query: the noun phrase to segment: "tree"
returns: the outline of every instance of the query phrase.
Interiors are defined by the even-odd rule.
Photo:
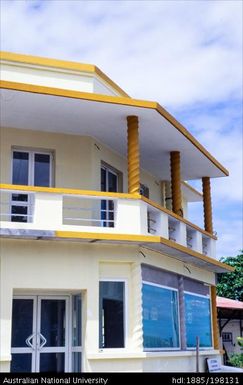
[[[220,259],[220,261],[225,263],[235,268],[234,272],[227,273],[223,273],[218,275],[217,295],[231,299],[243,301],[243,250],[241,250],[241,253],[235,257],[225,257]]]

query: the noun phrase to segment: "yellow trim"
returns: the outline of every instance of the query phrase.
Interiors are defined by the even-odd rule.
[[[190,250],[183,246],[175,243],[164,238],[157,236],[147,236],[130,234],[98,233],[83,232],[63,231],[56,231],[54,235],[58,238],[69,239],[85,239],[115,241],[134,242],[149,243],[147,244],[154,243],[159,243],[164,244],[172,248],[190,255],[205,262],[209,263],[222,268],[229,271],[234,271],[234,268],[228,265],[213,259],[197,252]],[[154,251],[159,252],[157,249]]]
[[[189,226],[194,228],[194,229],[211,238],[217,240],[217,237],[206,231],[202,229],[196,225],[192,223],[186,219],[178,215],[164,207],[149,199],[143,196],[140,197],[141,200],[162,211],[178,220],[183,222]]]
[[[60,59],[45,58],[36,56],[20,54],[2,51],[0,51],[0,59],[6,61],[27,64],[49,67],[57,68],[74,71],[85,72],[95,74],[124,97],[129,97],[129,95],[114,82],[104,73],[95,65],[76,62],[70,61],[58,60]]]
[[[184,181],[181,181],[181,184],[185,186],[185,187],[189,189],[195,194],[196,194],[202,198],[203,198],[203,194],[194,188],[188,183]]]
[[[223,166],[203,147],[190,133],[184,126],[180,123],[170,114],[161,106],[157,103],[156,110],[167,120],[185,136],[190,142],[206,156],[209,160],[227,176],[229,176],[229,173],[227,169]]]
[[[94,196],[107,197],[123,199],[140,199],[140,195],[139,194],[135,194],[107,192],[87,190],[72,189],[66,188],[56,188],[48,187],[30,186],[20,185],[4,184],[0,184],[0,189],[5,190],[23,191],[34,192],[39,192],[59,194],[68,195]]]
[[[55,236],[59,238],[63,238],[86,239],[109,240],[107,241],[119,241],[140,242],[159,243],[160,241],[160,237],[158,236],[149,236],[124,234],[104,233],[95,233],[83,232],[63,231],[55,231]]]
[[[87,93],[83,92],[67,90],[49,87],[6,81],[2,80],[0,83],[0,88],[9,89],[19,91],[29,92],[34,93],[42,93],[42,94],[81,99],[92,101],[108,103],[131,106],[153,109],[159,113],[175,127],[179,131],[221,171],[227,176],[229,175],[228,170],[223,166],[200,144],[187,130],[184,126],[183,126],[164,109],[157,103],[143,100],[132,99],[127,97],[121,97]]]
[[[174,242],[170,240],[168,240],[162,237],[160,237],[160,239],[161,243],[166,245],[167,246],[172,248],[190,255],[205,262],[209,263],[222,268],[229,271],[234,271],[234,268],[228,265],[217,260],[200,253],[190,249],[184,246]]]

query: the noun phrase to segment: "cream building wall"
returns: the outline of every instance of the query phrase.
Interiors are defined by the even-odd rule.
[[[11,161],[13,148],[31,149],[40,150],[48,150],[52,152],[54,157],[54,181],[53,186],[58,187],[83,189],[100,191],[100,169],[102,161],[108,164],[121,172],[123,176],[123,192],[127,192],[127,160],[98,141],[90,137],[66,134],[17,129],[0,127],[0,132],[1,165],[0,174],[2,183],[11,183],[12,166]],[[142,170],[141,173],[141,182],[148,186],[150,190],[150,198],[160,204],[161,202],[161,192],[159,182],[150,174]]]
[[[185,264],[167,256],[144,249],[142,255],[138,246],[113,245],[95,244],[90,245],[77,242],[58,241],[1,239],[1,246],[0,269],[1,295],[0,299],[1,339],[0,363],[2,371],[8,371],[11,357],[11,338],[12,296],[18,294],[67,294],[82,293],[83,311],[83,356],[82,371],[107,371],[108,366],[110,371],[165,371],[175,371],[175,358],[177,363],[176,371],[188,371],[192,369],[195,361],[195,352],[187,351],[147,353],[143,352],[141,290],[141,263],[145,263],[200,280],[210,284],[215,284],[214,274],[210,272],[188,265],[191,275],[185,268]],[[98,282],[105,279],[117,279],[126,281],[126,349],[99,349],[99,307]],[[209,350],[201,352],[201,365],[203,365],[205,355],[215,355],[218,351]]]

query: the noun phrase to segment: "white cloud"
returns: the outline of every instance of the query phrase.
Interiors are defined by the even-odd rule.
[[[213,181],[213,197],[215,202],[227,201],[227,209],[222,208],[223,218],[217,219],[219,228],[225,233],[223,243],[228,251],[237,244],[235,238],[240,239],[239,220],[229,216],[230,210],[242,200],[242,159],[241,124],[239,102],[242,97],[242,2],[237,0],[227,1],[66,1],[21,1],[11,1],[1,0],[1,49],[4,50],[96,64],[132,96],[138,98],[155,100],[183,119],[186,125],[215,157],[229,169],[231,177]]]

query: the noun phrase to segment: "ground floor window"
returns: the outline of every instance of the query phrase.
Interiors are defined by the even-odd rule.
[[[99,348],[124,348],[125,346],[124,338],[125,334],[125,327],[124,322],[125,312],[124,308],[125,302],[125,282],[105,281],[101,281],[99,288]]]
[[[142,292],[143,296],[143,328],[144,348],[147,349],[174,348],[179,348],[179,328],[178,305],[178,294],[176,289],[167,288],[154,284],[148,283],[144,283]]]
[[[184,293],[185,307],[185,313],[186,335],[187,347],[192,348],[196,347],[196,337],[199,337],[200,347],[211,347],[212,345],[211,319],[210,299],[200,295],[189,293]]]
[[[146,264],[142,264],[142,278],[143,282],[142,293],[143,325],[143,345],[145,350],[182,349],[195,349],[197,340],[199,337],[200,348],[212,348],[211,302],[210,299],[210,290],[208,285],[196,280],[168,271],[151,266]]]

